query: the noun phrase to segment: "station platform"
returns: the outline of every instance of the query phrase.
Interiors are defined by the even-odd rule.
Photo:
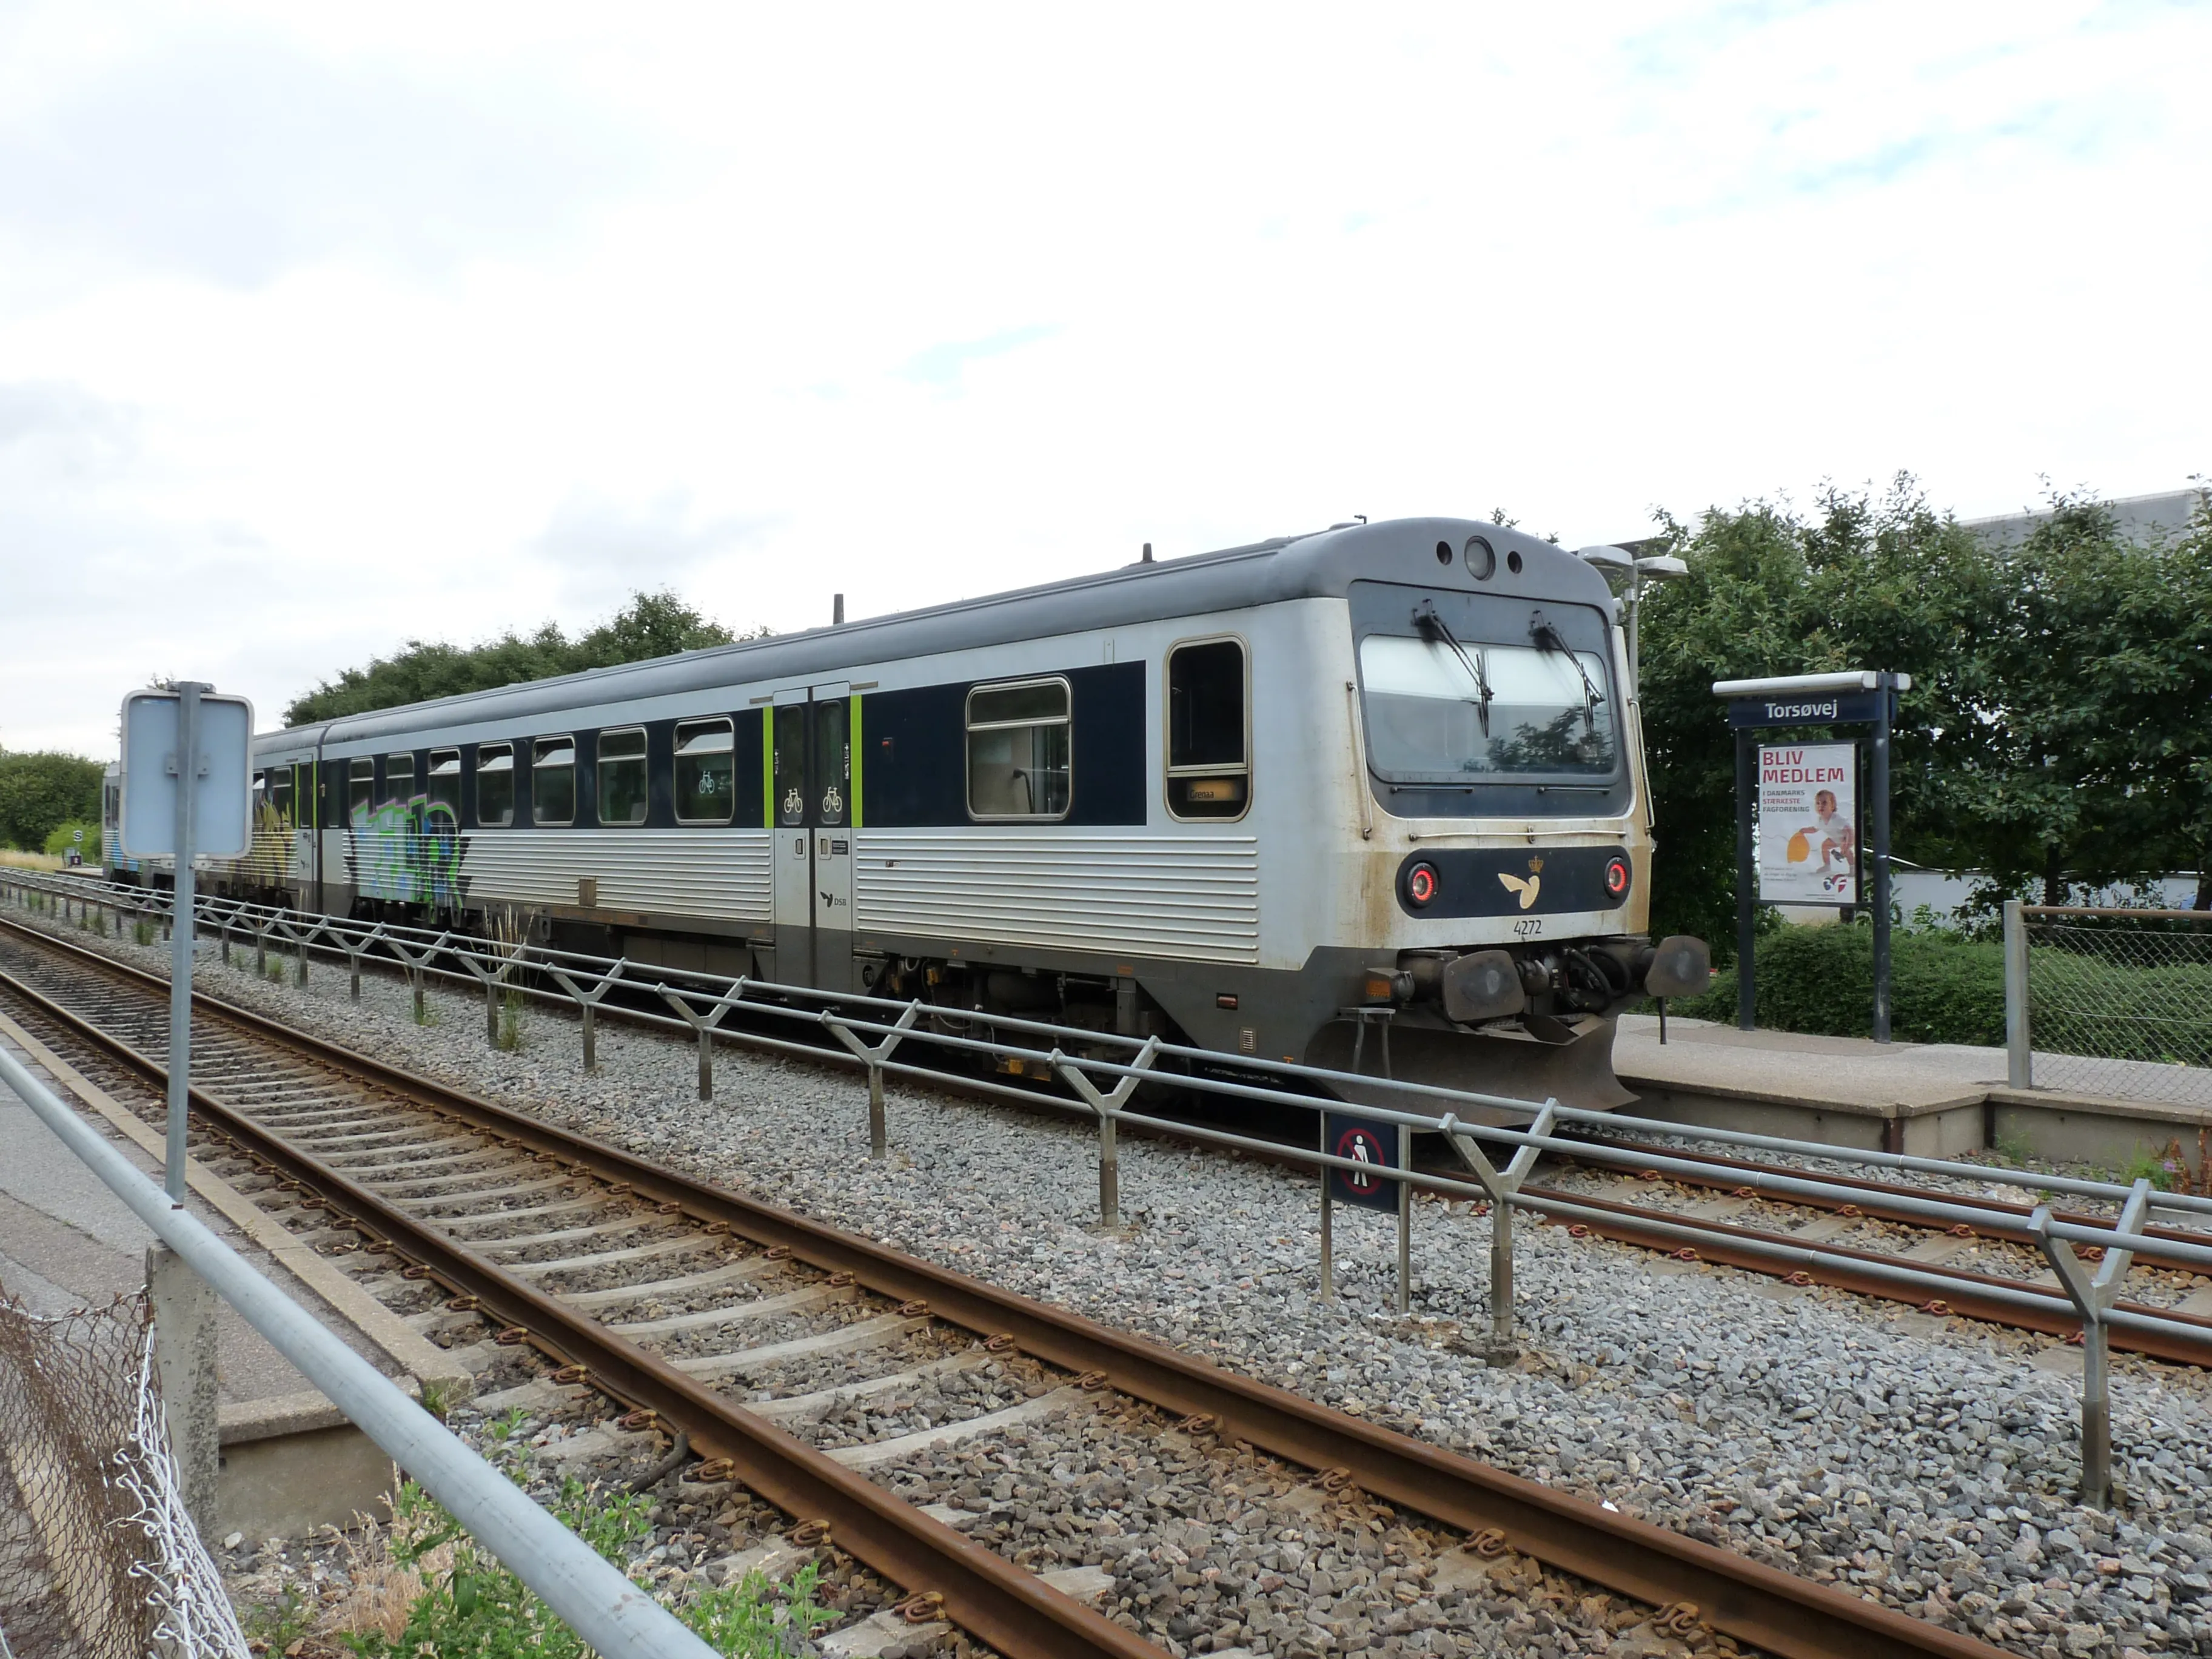
[[[2200,1191],[2212,1128],[2212,1074],[2194,1069],[2124,1065],[2108,1073],[2123,1085],[2142,1072],[2146,1099],[2008,1085],[2008,1054],[2003,1049],[1738,1029],[1731,1024],[1669,1017],[1662,1045],[1656,1016],[1629,1013],[1618,1021],[1613,1058],[1616,1075],[1638,1101],[1623,1110],[1654,1118],[1933,1158],[1948,1158],[1985,1149],[2019,1150],[2038,1158],[2124,1170],[2144,1157],[2164,1158],[2176,1146]]]
[[[349,1524],[355,1513],[377,1513],[392,1483],[390,1461],[228,1304],[217,1304],[217,1373],[221,1453],[215,1541],[234,1531],[252,1540],[299,1536],[325,1523]],[[147,1252],[157,1241],[143,1224],[14,1093],[0,1085],[0,1290],[35,1314],[49,1316],[137,1292],[145,1284]],[[218,1176],[195,1161],[188,1170],[191,1212],[348,1345],[418,1398],[428,1387],[458,1399],[469,1386],[466,1372]],[[137,1166],[158,1182],[163,1164],[160,1131],[139,1120],[5,1017],[0,1015],[0,1045],[64,1101],[73,1099]]]

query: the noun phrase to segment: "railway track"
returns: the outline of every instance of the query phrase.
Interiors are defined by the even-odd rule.
[[[1850,1189],[1851,1196],[1824,1200],[1797,1194],[1780,1199],[1745,1182],[1761,1175],[1802,1175],[1794,1166],[1626,1140],[1610,1140],[1619,1149],[1704,1166],[1694,1175],[1674,1167],[1630,1171],[1596,1163],[1555,1171],[1555,1180],[1525,1190],[1600,1212],[1598,1218],[1558,1224],[1687,1260],[1704,1261],[1906,1304],[1934,1316],[1965,1317],[2059,1337],[2078,1337],[2080,1318],[2045,1263],[2027,1226],[2033,1206],[1950,1187],[1933,1188],[1820,1172],[1823,1182]],[[2117,1311],[2158,1322],[2158,1329],[2118,1322],[2109,1330],[2112,1346],[2166,1361],[2212,1368],[2212,1292],[2202,1267],[2145,1249],[2136,1253],[2130,1280],[2158,1300],[2122,1299]],[[1982,1212],[1984,1218],[1940,1227],[1889,1200],[1932,1198]],[[2203,1247],[2212,1234],[2154,1224],[2143,1230],[2149,1237]],[[2085,1224],[2109,1224],[2112,1218],[2055,1209],[2057,1217]],[[1906,1270],[1939,1285],[1904,1285],[1883,1273]],[[2025,1292],[2049,1304],[2047,1311],[2023,1309],[2013,1297]],[[1777,1252],[1819,1252],[1802,1265],[1777,1258]]]
[[[841,1549],[905,1592],[902,1617],[946,1620],[1006,1655],[1156,1654],[1163,1650],[1082,1599],[1088,1589],[1121,1618],[1169,1636],[1194,1592],[1218,1586],[1190,1571],[1145,1578],[1029,1571],[1061,1555],[1053,1517],[994,1496],[1000,1483],[945,1479],[943,1452],[992,1472],[1023,1467],[1024,1440],[1055,1444],[1055,1425],[1112,1438],[1131,1468],[1168,1450],[1216,1490],[1261,1494],[1339,1562],[1371,1550],[1378,1505],[1418,1518],[1391,1589],[1416,1601],[1442,1580],[1506,1582],[1522,1557],[1641,1603],[1636,1616],[1678,1636],[1711,1631],[1773,1654],[1994,1654],[1987,1644],[1507,1474],[1168,1349],[694,1179],[238,1009],[204,1000],[196,1110],[198,1155],[257,1180],[282,1215],[367,1268],[370,1288],[429,1301],[428,1322],[489,1321],[483,1353],[537,1368],[507,1397],[542,1401],[590,1388],[629,1409],[602,1440],[664,1433],[699,1460],[688,1479],[735,1482],[795,1521],[794,1549]],[[137,1079],[150,1106],[167,1023],[159,978],[16,924],[0,921],[0,1003],[47,1039]],[[949,1408],[921,1429],[871,1420],[924,1390]],[[1109,1481],[1079,1519],[1100,1525],[1118,1502]]]
[[[1675,1260],[1703,1261],[1903,1304],[1935,1316],[1969,1318],[2038,1334],[2078,1340],[2080,1318],[2045,1264],[2025,1225],[2033,1206],[1978,1192],[1899,1185],[1820,1170],[1821,1181],[1853,1189],[1851,1199],[1826,1202],[1802,1194],[1781,1195],[1745,1185],[1764,1176],[1804,1175],[1800,1168],[1682,1147],[1612,1140],[1612,1145],[1670,1161],[1668,1171],[1643,1170],[1644,1182],[1594,1161],[1560,1181],[1525,1186],[1529,1197],[1575,1204],[1582,1214],[1547,1218],[1571,1231],[1656,1251]],[[2158,1301],[2121,1300],[2109,1336],[2113,1346],[2168,1362],[2212,1367],[2212,1296],[2202,1268],[2146,1250],[2137,1252],[2131,1278]],[[1055,1081],[1020,1086],[909,1065],[903,1075],[952,1094],[1036,1110],[1083,1109]],[[1986,1218],[1941,1230],[1885,1200],[1930,1195],[1982,1211]],[[792,1059],[817,1052],[825,1066],[850,1058],[823,1034],[768,1040]],[[2203,1247],[2212,1235],[2154,1225],[2148,1234]],[[623,1021],[635,1012],[611,1000],[599,1018]],[[1464,1182],[1455,1164],[1428,1164],[1432,1175]],[[2111,1220],[2058,1209],[2057,1218],[2083,1223]],[[1146,1136],[1166,1132],[1134,1123],[1123,1133]],[[760,1034],[729,1030],[732,1041],[760,1040]]]

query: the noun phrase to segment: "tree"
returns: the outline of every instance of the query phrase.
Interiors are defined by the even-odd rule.
[[[667,590],[656,593],[635,592],[622,611],[571,641],[551,622],[526,637],[513,631],[466,648],[446,642],[410,640],[392,658],[374,658],[366,668],[349,668],[296,699],[283,711],[285,723],[294,726],[432,699],[649,659],[766,635],[765,627],[736,635]]]
[[[99,821],[103,769],[100,763],[59,751],[13,752],[0,750],[0,843],[24,851],[40,851],[55,828],[71,820]]]
[[[2133,544],[2096,503],[2055,498],[2051,515],[2016,548],[1996,548],[1929,506],[1911,477],[1901,473],[1881,497],[1827,489],[1809,516],[1771,501],[1707,511],[1692,526],[1666,518],[1666,540],[1691,573],[1646,597],[1642,639],[1643,708],[1660,847],[1654,885],[1654,931],[1699,933],[1728,955],[1735,936],[1734,742],[1711,684],[1718,679],[1871,667],[1910,672],[1893,751],[1893,842],[1899,854],[1926,866],[1984,871],[1984,905],[2041,880],[2046,899],[2062,902],[2068,883],[2131,880],[2212,863],[2212,507],[2177,541]]]

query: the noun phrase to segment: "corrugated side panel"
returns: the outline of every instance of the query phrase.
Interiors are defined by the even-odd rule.
[[[578,878],[594,878],[599,908],[670,915],[765,922],[771,915],[768,832],[764,830],[694,830],[634,831],[576,830],[499,832],[471,831],[465,835],[458,875],[467,904],[501,901],[574,907],[578,902]]]
[[[858,930],[1229,963],[1255,963],[1260,957],[1257,837],[1216,836],[1152,836],[978,830],[932,833],[862,830],[855,850],[855,914]]]

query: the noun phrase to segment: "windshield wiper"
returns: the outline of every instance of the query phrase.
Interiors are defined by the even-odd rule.
[[[1454,653],[1478,689],[1477,708],[1480,726],[1486,741],[1490,737],[1489,710],[1494,695],[1485,673],[1480,651],[1471,654],[1455,636],[1436,609],[1432,600],[1425,600],[1414,613],[1413,620],[1417,628],[1433,628]]]
[[[1577,653],[1571,649],[1557,627],[1539,611],[1531,616],[1530,633],[1540,650],[1563,652],[1581,678],[1584,692],[1584,709],[1586,730],[1595,732],[1595,714],[1597,705],[1604,700]]]

